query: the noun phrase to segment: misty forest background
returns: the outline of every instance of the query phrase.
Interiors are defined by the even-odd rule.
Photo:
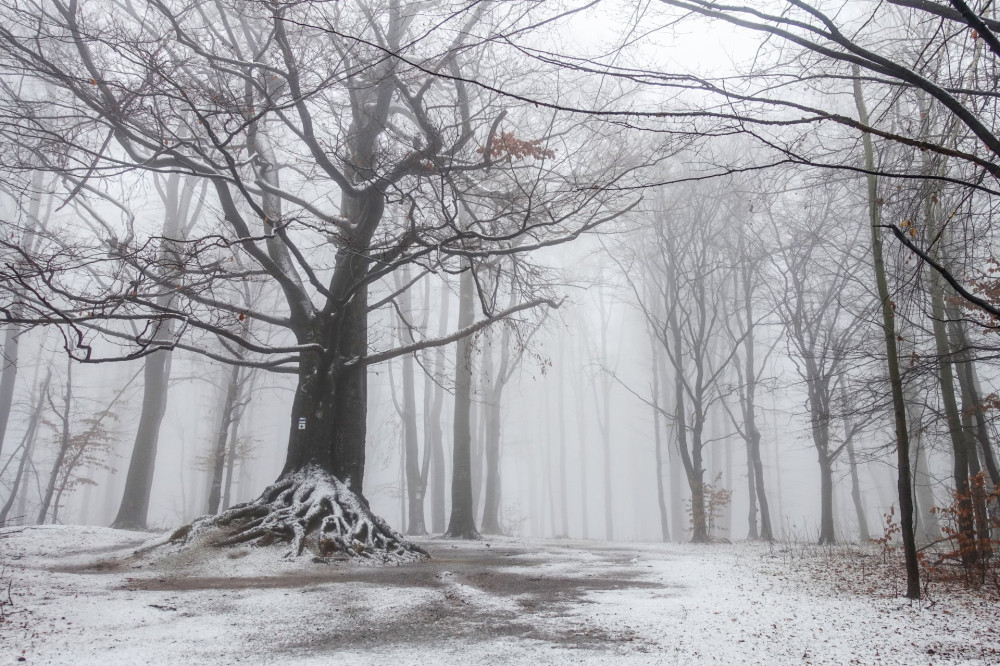
[[[920,548],[936,543],[968,567],[990,558],[995,541],[998,421],[996,315],[1000,306],[994,213],[1000,169],[996,117],[1000,24],[991,5],[907,1],[720,6],[699,0],[654,3],[242,2],[231,0],[31,0],[0,7],[0,313],[5,324],[0,382],[0,524],[74,523],[167,530],[256,499],[276,478],[332,454],[331,472],[399,532],[642,541],[770,539],[829,542],[895,541],[901,520]],[[304,389],[331,372],[329,405]]]

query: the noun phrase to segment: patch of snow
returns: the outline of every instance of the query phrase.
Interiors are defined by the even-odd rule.
[[[283,559],[273,547],[230,551],[196,548],[163,556],[135,552],[151,536],[96,527],[45,527],[0,530],[0,558],[13,602],[0,625],[0,653],[7,664],[317,664],[590,663],[643,664],[988,664],[1000,662],[1000,621],[993,605],[966,594],[937,594],[932,602],[911,603],[852,580],[838,587],[822,552],[794,557],[760,544],[711,545],[616,544],[500,538],[469,543],[426,538],[417,541],[434,556],[429,562],[384,568],[360,567],[350,563],[320,564],[305,558]]]

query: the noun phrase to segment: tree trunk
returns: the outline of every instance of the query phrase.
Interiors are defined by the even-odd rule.
[[[1000,487],[1000,472],[996,461],[980,394],[979,384],[974,360],[970,356],[970,349],[967,338],[965,322],[955,307],[946,305],[953,341],[952,347],[956,352],[957,360],[955,365],[962,397],[962,411],[972,422],[972,432],[979,446],[979,451],[992,483],[996,487]]]
[[[5,435],[8,424],[12,406],[18,368],[19,354],[19,340],[21,333],[21,327],[14,325],[8,325],[4,330],[4,342],[3,347],[0,351],[0,391],[0,453],[2,453]]]
[[[612,477],[611,432],[611,378],[606,369],[601,374],[600,382],[594,383],[594,395],[602,442],[605,527],[605,540],[614,541],[614,519]],[[607,338],[611,319],[610,306],[606,311],[603,289],[600,289],[598,295],[601,317],[601,353],[603,359],[608,360]],[[597,392],[598,383],[601,390],[599,398]]]
[[[919,513],[919,532],[921,545],[926,545],[937,541],[942,535],[937,515],[933,510],[935,505],[932,487],[934,480],[929,473],[926,447],[918,436],[914,441],[915,461],[914,481],[917,506]]]
[[[471,407],[473,340],[468,336],[458,341],[456,348],[456,364],[452,483],[452,507],[448,530],[444,536],[453,538],[474,539],[479,537],[475,525],[472,488],[470,411]],[[460,286],[458,328],[463,329],[474,322],[474,284],[471,265],[461,275]]]
[[[51,380],[51,368],[41,385],[41,389],[36,398],[21,445],[22,452],[15,477],[10,488],[10,494],[0,511],[0,527],[6,526],[10,514],[23,483],[27,467],[30,463],[33,446],[37,436],[37,429],[48,393]]]
[[[445,347],[434,349],[433,364],[427,368],[424,393],[425,407],[425,443],[430,455],[428,483],[430,487],[431,519],[431,531],[436,534],[442,534],[446,528],[446,470],[442,423],[445,390],[444,387]],[[451,296],[448,281],[442,278],[441,282],[438,327],[439,335],[443,335],[447,331]]]
[[[661,412],[659,390],[660,380],[658,355],[656,349],[656,342],[652,334],[650,337],[652,357],[652,403],[654,435],[655,469],[657,496],[660,522],[661,539],[665,543],[670,543],[670,535],[667,505],[664,486],[663,449],[663,440],[661,436]]]
[[[230,427],[226,457],[225,484],[224,482],[222,497],[222,509],[225,510],[231,506],[231,502],[235,463],[238,454],[239,432],[239,427],[245,412],[245,404],[238,404],[233,417]],[[240,393],[243,392],[242,385]]]
[[[687,419],[685,409],[683,368],[680,357],[681,343],[681,330],[675,314],[671,309],[668,318],[673,335],[675,384],[674,388],[676,440],[677,446],[686,475],[691,496],[690,516],[691,520],[691,543],[709,543],[709,537],[705,509],[704,486],[704,471],[702,461],[702,453],[701,430],[703,426],[703,419],[695,407],[690,450],[688,446]]]
[[[969,480],[970,476],[969,450],[975,451],[974,444],[970,439],[971,434],[964,426],[957,402],[952,366],[952,351],[947,333],[942,285],[936,272],[930,276],[929,287],[932,305],[932,322],[937,354],[938,380],[953,453],[953,480],[955,485],[958,510],[959,547],[961,551],[963,564],[968,569],[976,564],[975,525]]]
[[[415,387],[415,367],[413,355],[408,353],[402,359],[402,402],[400,414],[402,420],[403,460],[406,494],[406,534],[419,536],[427,534],[424,513],[424,500],[426,489],[426,476],[421,472],[422,460],[420,456]],[[399,312],[406,321],[399,326],[399,338],[401,344],[410,344],[416,340],[408,327],[413,326],[410,292],[404,287],[411,282],[409,267],[403,269],[396,282],[397,288],[404,288],[397,298]]]
[[[72,373],[73,361],[72,357],[67,357],[67,368],[65,380],[65,388],[63,412],[59,417],[62,425],[59,449],[48,480],[39,511],[36,524],[41,525],[45,524],[46,517],[51,503],[69,446],[71,435],[71,411],[73,391],[72,386]]]
[[[4,328],[4,346],[0,352],[0,454],[2,454],[5,436],[13,403],[13,398],[18,369],[20,336],[23,331],[22,327],[12,324]],[[21,244],[25,252],[31,252],[35,243],[37,231],[41,226],[40,213],[44,172],[37,170],[32,175],[30,197],[27,215],[28,226],[23,236]],[[11,315],[15,318],[21,316],[21,308],[17,302],[11,305]]]
[[[486,428],[484,449],[485,455],[485,489],[482,531],[487,534],[501,534],[500,511],[502,491],[500,467],[501,457],[501,410],[502,384],[499,376],[494,379],[493,385],[488,394],[484,396],[484,416]],[[501,354],[506,352],[505,346],[501,344]],[[491,353],[488,348],[484,353],[484,358]]]
[[[403,429],[408,512],[407,510],[407,535],[423,535],[427,533],[424,517],[425,480],[421,475],[417,426],[414,367],[413,356],[409,354],[403,357]]]
[[[741,278],[742,292],[742,308],[746,321],[746,334],[743,341],[744,353],[744,374],[745,389],[743,423],[748,459],[748,491],[750,495],[750,508],[751,538],[757,538],[756,510],[759,510],[760,520],[759,538],[769,541],[773,540],[770,512],[766,492],[760,449],[761,434],[757,426],[756,411],[756,394],[757,382],[755,328],[753,301],[753,285],[750,262],[746,259]],[[746,256],[745,241],[745,233],[741,225],[739,239],[741,255]]]
[[[558,402],[559,454],[558,464],[559,468],[559,496],[561,527],[559,536],[567,539],[569,535],[568,500],[566,457],[567,443],[565,413],[565,396],[566,390],[565,379],[565,344],[558,346],[559,364]]]
[[[241,367],[234,365],[229,370],[225,396],[223,401],[213,458],[211,484],[207,504],[207,513],[214,514],[218,512],[222,496],[223,474],[226,464],[227,445],[231,426],[239,397],[239,391]]]
[[[830,545],[836,543],[834,519],[833,492],[834,487],[833,480],[833,461],[828,458],[821,458],[819,463],[821,481],[820,490],[821,504],[820,533],[818,543],[822,545]]]
[[[587,477],[587,430],[584,417],[586,413],[584,391],[585,381],[581,378],[577,384],[576,399],[577,432],[579,440],[580,486],[581,538],[585,540],[589,539],[589,518],[588,503],[590,486]]]
[[[851,485],[851,494],[853,505],[855,509],[856,517],[858,523],[859,539],[862,543],[867,543],[870,539],[870,534],[864,509],[862,496],[860,486],[859,475],[857,469],[858,465],[853,440],[847,443],[848,462],[850,467]]]
[[[754,465],[750,448],[749,438],[745,440],[746,447],[747,467],[748,489],[748,540],[757,540],[761,538],[758,531],[757,515],[758,511],[756,492],[756,479]]]
[[[883,258],[880,224],[880,213],[875,172],[876,168],[871,136],[865,132],[863,136],[865,163],[867,172],[868,197],[872,244],[872,257],[882,314],[882,325],[892,394],[897,450],[897,495],[900,506],[900,521],[907,577],[907,598],[920,599],[919,567],[914,532],[914,518],[910,464],[909,437],[906,423],[905,404],[897,351],[893,304],[890,297]],[[855,100],[861,124],[868,126],[870,122],[862,93],[859,66],[853,65]]]
[[[143,399],[139,422],[126,479],[122,500],[112,527],[133,530],[145,530],[153,480],[160,428],[167,404],[171,363],[171,351],[161,350],[145,357]],[[191,200],[189,196],[182,198],[179,194],[181,178],[179,174],[173,174],[167,180],[163,229],[164,246],[161,254],[165,261],[170,261],[175,251],[173,241],[182,241],[184,234],[182,218],[187,215]],[[153,338],[161,340],[171,340],[173,336],[173,319],[167,319],[158,324],[153,331]],[[157,299],[157,303],[165,309],[170,309],[173,299],[171,294],[164,294]]]
[[[120,529],[145,530],[160,428],[166,408],[171,361],[171,351],[157,351],[144,358],[144,379],[143,400],[135,442],[130,460],[122,501],[112,527]]]

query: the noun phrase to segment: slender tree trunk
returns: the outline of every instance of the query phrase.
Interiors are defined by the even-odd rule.
[[[502,492],[500,469],[500,443],[501,437],[500,418],[499,396],[494,395],[490,397],[486,407],[486,431],[485,454],[486,474],[482,531],[488,534],[501,534],[500,515],[501,496]]]
[[[760,450],[761,433],[757,426],[757,416],[756,391],[757,385],[755,324],[753,302],[753,286],[751,278],[751,268],[748,261],[742,275],[742,309],[746,318],[746,334],[743,341],[745,389],[743,424],[746,439],[748,462],[748,482],[750,497],[751,538],[757,538],[754,534],[757,530],[755,511],[759,510],[760,520],[759,538],[769,541],[773,540],[770,511],[765,489],[763,465]],[[740,239],[741,247],[745,247],[745,236],[741,226]],[[741,254],[746,254],[745,250],[741,250]]]
[[[588,511],[589,487],[587,476],[587,430],[585,426],[585,400],[583,395],[585,382],[580,378],[576,389],[577,407],[576,411],[577,421],[577,431],[579,440],[580,482],[580,503],[582,532],[582,539],[587,540],[589,536],[589,518]]]
[[[558,364],[559,368],[558,401],[559,453],[559,497],[561,524],[560,537],[565,538],[569,537],[568,499],[566,459],[567,439],[565,413],[566,374],[565,369],[565,344],[558,346]]]
[[[414,364],[412,354],[403,357],[403,408],[404,414],[403,425],[408,512],[407,535],[423,535],[427,533],[424,518],[424,507],[425,485],[420,469],[416,406]]]
[[[456,365],[452,487],[452,510],[446,537],[468,539],[478,538],[474,515],[472,489],[471,448],[471,426],[470,421],[472,382],[472,362],[473,340],[468,336],[458,341],[456,348]],[[460,286],[458,328],[463,329],[474,322],[474,284],[471,266],[461,274]]]
[[[0,511],[0,526],[6,526],[12,509],[23,485],[27,468],[30,464],[32,451],[37,435],[37,428],[43,412],[51,380],[51,368],[41,385],[41,389],[37,395],[20,448],[22,452],[15,477],[12,483],[9,496]],[[23,520],[23,510],[18,512]],[[22,491],[21,496],[25,496]]]
[[[863,544],[870,540],[870,534],[864,509],[857,466],[858,466],[854,444],[852,439],[847,445],[848,462],[850,467],[851,485],[851,495],[858,523],[859,539]]]
[[[919,511],[919,532],[922,545],[930,544],[938,540],[942,534],[936,513],[932,511],[935,505],[932,487],[933,479],[929,474],[926,447],[920,438],[915,438],[914,444],[915,454],[915,484],[916,498]]]
[[[832,474],[833,460],[830,454],[830,435],[829,431],[830,417],[829,397],[827,389],[828,383],[823,377],[819,377],[807,359],[807,379],[812,427],[811,431],[820,471],[820,497],[821,503],[819,545],[836,543],[833,507],[833,483]]]
[[[445,391],[443,387],[445,360],[445,347],[438,347],[434,352],[433,372],[437,374],[436,378],[429,373],[425,378],[425,396],[433,395],[431,407],[425,414],[425,444],[430,450],[430,462],[429,479],[431,498],[431,529],[434,534],[442,534],[446,528],[446,470],[442,423],[443,408]],[[451,294],[447,280],[441,279],[438,331],[440,336],[444,334],[448,327],[449,309]]]
[[[892,395],[897,448],[897,494],[900,507],[900,521],[907,577],[907,598],[920,599],[919,567],[914,532],[914,518],[910,464],[909,437],[906,423],[905,404],[897,351],[893,304],[890,297],[884,264],[882,247],[875,161],[871,135],[866,133],[863,137],[865,160],[865,166],[869,174],[867,178],[869,211],[872,241],[872,255],[877,287],[882,313],[882,323]],[[861,124],[868,126],[870,122],[862,93],[859,66],[853,66],[855,100]]]
[[[595,398],[602,440],[605,529],[605,540],[614,541],[614,521],[612,475],[611,434],[611,379],[607,372],[603,372],[599,383],[601,388],[600,399],[597,394],[597,383],[594,384]],[[604,293],[601,289],[598,297],[600,301],[601,317],[601,351],[603,360],[608,358],[607,341],[608,328],[611,321],[611,312],[605,310]]]
[[[220,419],[213,456],[212,473],[210,488],[207,504],[207,513],[214,514],[218,512],[222,496],[223,474],[226,463],[227,444],[230,430],[239,397],[239,391],[241,367],[235,365],[229,368],[225,394],[220,412]]]
[[[867,543],[870,539],[870,534],[864,508],[858,471],[858,463],[853,438],[854,430],[849,416],[845,416],[844,435],[847,442],[846,446],[851,482],[851,495],[858,525],[859,538],[862,543]],[[848,403],[846,382],[840,381],[841,401],[846,411]]]
[[[974,443],[967,441],[970,434],[964,426],[957,402],[952,367],[952,353],[947,334],[942,289],[939,280],[935,274],[930,276],[930,286],[932,306],[932,321],[937,354],[938,377],[942,400],[953,453],[953,481],[957,492],[959,540],[963,563],[967,568],[976,564],[975,535],[975,525],[969,481],[970,475],[969,449],[974,449]]]
[[[228,509],[231,505],[235,463],[238,453],[239,429],[243,416],[245,412],[244,405],[240,404],[236,410],[230,426],[228,445],[226,455],[226,473],[222,496],[222,510]]]
[[[833,461],[828,458],[821,458],[819,463],[821,482],[820,488],[821,504],[820,533],[818,543],[823,546],[836,543],[833,507],[834,501],[833,492],[834,488],[833,479]]]
[[[655,463],[656,484],[661,533],[661,538],[664,543],[670,543],[670,534],[667,505],[664,484],[664,469],[663,440],[661,436],[661,411],[659,389],[660,381],[658,356],[654,337],[650,336],[652,359],[652,370],[653,374],[652,387]]]
[[[402,420],[403,460],[406,494],[406,534],[418,536],[426,534],[424,511],[425,482],[426,478],[421,472],[415,386],[415,367],[413,355],[409,354],[402,358],[402,405],[400,411]],[[407,320],[399,326],[401,344],[406,344],[416,341],[408,327],[413,325],[412,316],[411,298],[408,290],[404,290],[397,298],[400,313]],[[397,287],[401,288],[410,282],[410,273],[407,267],[397,282]]]
[[[71,410],[73,393],[72,380],[72,373],[73,361],[72,357],[67,357],[67,363],[63,412],[60,416],[62,428],[57,456],[52,468],[39,511],[36,524],[40,525],[44,524],[56,487],[70,443],[71,433]]]
[[[691,520],[691,542],[696,543],[708,543],[709,537],[705,509],[701,430],[703,426],[703,417],[695,405],[694,423],[691,434],[690,450],[688,444],[687,420],[685,402],[684,369],[681,363],[681,330],[674,311],[671,308],[668,312],[668,322],[672,333],[674,350],[674,381],[676,443],[686,475],[691,496],[690,516]]]

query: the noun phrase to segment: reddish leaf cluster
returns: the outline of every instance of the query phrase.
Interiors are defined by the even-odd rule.
[[[555,158],[554,150],[542,148],[543,139],[529,140],[520,139],[512,133],[502,131],[499,136],[494,138],[487,148],[478,148],[477,153],[484,154],[494,160],[505,157],[509,161],[523,159],[528,157],[536,159]]]

